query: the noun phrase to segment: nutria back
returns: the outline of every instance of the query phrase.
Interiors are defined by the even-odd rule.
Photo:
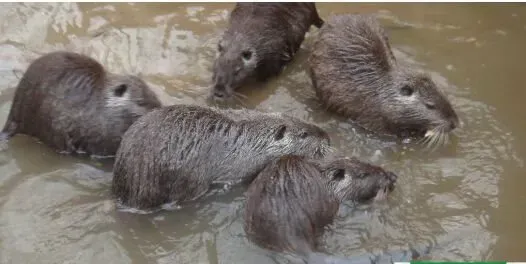
[[[246,194],[247,200],[245,205],[244,222],[245,231],[249,240],[263,248],[279,252],[295,253],[312,263],[326,263],[318,261],[331,259],[327,256],[315,254],[317,246],[316,240],[323,232],[324,227],[332,222],[337,212],[340,203],[346,200],[353,200],[357,202],[365,202],[374,199],[384,198],[393,190],[397,175],[380,167],[353,158],[329,156],[319,159],[289,155],[273,160],[261,171],[250,185]]]
[[[214,63],[212,80],[213,84],[211,95],[214,99],[229,100],[235,95],[238,88],[251,82],[262,82],[273,76],[278,75],[281,71],[293,58],[304,39],[306,33],[312,24],[319,28],[324,22],[317,13],[315,3],[237,3],[230,16],[229,25],[218,44],[218,55]]]
[[[312,157],[323,157],[329,150],[329,138],[326,132],[316,126],[279,113],[270,114],[249,110],[221,110],[205,107],[186,105],[175,105],[155,110],[142,117],[133,124],[125,134],[116,156],[112,189],[116,197],[126,206],[142,209],[151,209],[167,203],[179,203],[195,199],[207,192],[212,184],[217,182],[226,183],[250,182],[255,175],[271,160],[286,154],[306,155]]]
[[[72,153],[87,153],[91,155],[110,156],[115,154],[122,136],[128,127],[139,117],[155,107],[159,107],[160,103],[155,95],[142,80],[134,76],[113,74],[105,71],[102,65],[88,56],[70,52],[60,52],[48,53],[34,61],[26,71],[18,84],[10,111],[2,133],[6,137],[10,137],[16,134],[25,134],[36,138],[51,147],[61,152]]]
[[[327,108],[349,118],[365,128],[375,133],[403,137],[420,137],[433,134],[442,135],[454,129],[459,123],[457,115],[446,96],[435,84],[428,75],[404,67],[398,64],[391,50],[387,35],[377,20],[373,16],[344,14],[330,17],[321,29],[312,49],[309,59],[309,70],[313,85],[317,95]]]
[[[339,201],[327,184],[320,172],[319,167],[312,163],[304,161],[301,157],[287,156],[282,158],[274,160],[266,166],[250,185],[246,195],[247,199],[245,204],[244,223],[244,229],[249,240],[260,247],[278,252],[307,253],[315,250],[317,246],[317,238],[323,233],[323,229],[332,222],[339,208]]]

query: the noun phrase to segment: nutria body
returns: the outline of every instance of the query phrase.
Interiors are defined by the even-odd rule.
[[[271,162],[261,171],[250,185],[246,195],[247,199],[244,212],[245,229],[248,239],[260,247],[278,252],[285,252],[296,253],[307,259],[321,259],[318,254],[313,254],[317,247],[316,241],[327,225],[331,224],[337,213],[340,203],[345,200],[354,200],[360,202],[376,199],[383,198],[393,190],[397,175],[381,168],[358,160],[354,158],[338,158],[323,160],[317,160],[295,156],[285,156]]]
[[[237,3],[231,14],[228,27],[218,44],[218,56],[215,61],[213,69],[213,85],[211,94],[212,98],[224,100],[233,98],[238,88],[250,82],[262,82],[273,76],[278,75],[282,70],[294,57],[311,25],[321,27],[324,22],[318,15],[315,3]]]
[[[368,130],[381,134],[395,136],[402,138],[411,137],[430,137],[436,140],[455,128],[459,122],[457,115],[447,98],[434,83],[429,76],[398,65],[390,47],[387,36],[378,21],[374,17],[363,15],[348,15],[332,15],[320,30],[319,35],[314,44],[309,59],[310,74],[314,88],[319,98],[327,108],[349,118]]]
[[[112,190],[114,194],[125,206],[141,209],[151,209],[169,203],[179,203],[196,199],[208,191],[212,183],[222,182],[231,183],[249,182],[268,162],[277,157],[288,154],[306,155],[312,157],[323,157],[329,150],[329,136],[321,128],[282,114],[274,113],[265,113],[249,110],[225,110],[189,105],[176,105],[155,110],[142,117],[130,127],[124,136],[116,157]]]
[[[60,152],[71,153],[85,153],[97,156],[112,156],[116,152],[122,136],[131,124],[139,117],[155,107],[159,107],[160,103],[155,95],[142,80],[134,76],[113,74],[105,71],[102,65],[88,56],[70,52],[53,52],[40,57],[32,63],[22,77],[17,87],[11,108],[5,125],[2,131],[2,138],[8,138],[16,134],[24,134],[34,137]]]

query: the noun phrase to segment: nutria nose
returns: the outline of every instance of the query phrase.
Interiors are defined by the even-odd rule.
[[[391,192],[394,190],[396,182],[397,182],[397,178],[398,178],[397,174],[391,172],[387,172],[387,177],[389,181],[387,187],[390,193]]]
[[[459,123],[459,120],[455,118],[452,118],[449,123],[449,126],[450,130],[453,130],[458,127]]]
[[[222,92],[214,91],[214,96],[218,98],[223,98],[224,97],[224,93]]]
[[[216,84],[214,87],[214,91],[213,93],[214,97],[218,98],[222,98],[225,97],[225,86],[221,84]]]
[[[393,183],[397,181],[398,175],[392,172],[387,172],[386,175],[389,180]]]

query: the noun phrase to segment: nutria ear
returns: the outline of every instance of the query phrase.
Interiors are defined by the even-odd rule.
[[[122,97],[127,90],[127,85],[125,84],[121,84],[114,88],[113,92],[115,96],[120,97]]]
[[[300,138],[304,139],[308,136],[308,132],[307,131],[303,131],[299,134]]]
[[[245,61],[249,61],[252,57],[253,54],[252,51],[243,51],[241,55],[242,55],[242,57]]]
[[[287,127],[285,125],[281,125],[277,130],[275,136],[274,135],[275,139],[276,140],[280,140],[284,137]]]
[[[337,169],[334,174],[333,176],[333,180],[340,181],[344,179],[345,177],[345,170],[343,169]]]

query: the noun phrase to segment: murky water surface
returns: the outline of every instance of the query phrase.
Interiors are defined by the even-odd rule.
[[[317,4],[322,17],[345,12],[376,13],[390,30],[395,56],[408,65],[426,70],[449,95],[464,124],[447,146],[429,154],[421,148],[387,143],[367,136],[339,118],[323,111],[315,97],[305,70],[306,56],[317,30],[313,27],[295,60],[282,74],[248,95],[247,107],[267,111],[282,111],[315,122],[329,131],[336,146],[342,151],[383,166],[400,174],[399,185],[388,202],[357,207],[347,205],[343,207],[332,229],[322,239],[322,247],[332,255],[352,257],[406,248],[411,245],[435,244],[429,258],[440,260],[526,260],[526,179],[524,172],[526,145],[524,66],[526,39],[526,6],[518,4],[340,4]],[[177,211],[138,215],[117,211],[110,196],[111,165],[57,154],[30,138],[18,135],[9,144],[9,148],[0,154],[0,259],[2,263],[287,263],[286,259],[265,252],[247,242],[242,227],[243,189],[215,195]],[[140,74],[153,86],[169,95],[164,98],[165,102],[205,104],[216,44],[233,4],[142,4],[64,3],[48,4],[2,3],[0,10],[0,123],[4,124],[18,79],[32,60],[46,52],[65,49],[90,54],[112,71]]]

